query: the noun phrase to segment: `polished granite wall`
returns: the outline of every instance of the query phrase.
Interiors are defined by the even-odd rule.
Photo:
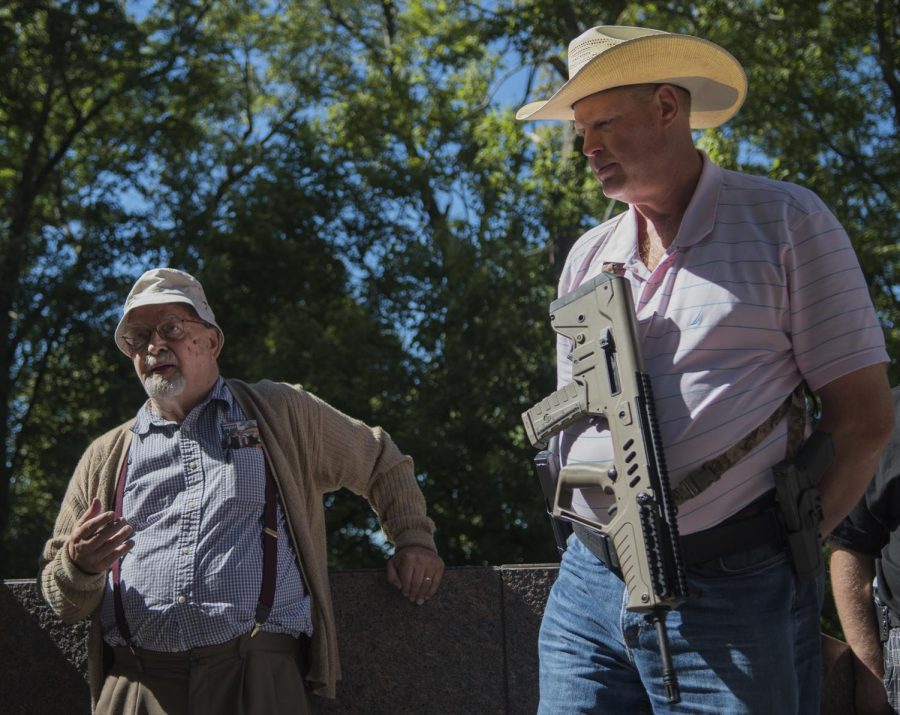
[[[314,712],[354,715],[524,715],[535,712],[537,697],[537,635],[543,606],[556,574],[555,565],[449,568],[439,594],[421,608],[403,599],[386,582],[383,570],[343,570],[331,574],[344,676],[335,701],[315,699]],[[0,589],[0,712],[12,715],[86,715],[90,712],[88,691],[84,680],[86,627],[62,625],[43,603],[33,580],[4,581]],[[852,713],[852,664],[847,645],[823,635],[825,677],[822,712],[828,715]]]

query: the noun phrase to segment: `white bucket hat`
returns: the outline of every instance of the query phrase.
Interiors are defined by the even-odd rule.
[[[184,303],[192,306],[200,319],[212,325],[218,330],[224,342],[224,333],[216,321],[214,314],[207,301],[202,285],[191,275],[183,271],[170,268],[157,268],[145,272],[136,282],[126,298],[122,316],[115,331],[115,341],[120,350],[127,355],[132,355],[123,339],[125,321],[130,311],[141,306],[174,303]]]
[[[621,86],[650,83],[669,83],[686,89],[691,95],[691,128],[699,129],[719,126],[737,113],[745,99],[747,91],[747,77],[740,63],[728,52],[714,43],[697,37],[644,28],[621,26],[598,26],[587,31],[569,43],[568,56],[569,79],[550,99],[526,104],[515,114],[518,120],[573,120],[573,104],[581,99],[598,92]]]

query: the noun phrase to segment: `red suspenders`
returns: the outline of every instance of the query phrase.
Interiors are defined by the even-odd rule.
[[[255,635],[266,621],[273,605],[277,578],[277,488],[267,461],[265,467],[266,476],[264,518],[264,527],[262,532],[263,562],[262,580],[259,599],[255,613],[255,623],[251,631],[251,637]],[[124,556],[112,564],[113,590],[115,619],[120,633],[129,646],[133,648],[132,637],[125,615],[120,586],[121,561]],[[115,495],[115,512],[117,520],[123,516],[123,499],[126,480],[128,459],[126,455],[118,478]]]
[[[113,563],[112,568],[114,607],[116,621],[121,635],[130,647],[133,647],[131,633],[125,616],[120,587],[120,574],[123,555]],[[125,483],[127,478],[128,455],[126,453],[117,483],[115,495],[115,503],[114,507],[116,519],[122,518],[123,512],[122,507]]]
[[[255,614],[255,624],[251,632],[251,637],[256,635],[269,616],[273,604],[276,585],[277,565],[277,515],[276,504],[277,488],[267,462],[266,464],[266,475],[264,525],[262,536],[263,546],[263,570],[260,594]]]

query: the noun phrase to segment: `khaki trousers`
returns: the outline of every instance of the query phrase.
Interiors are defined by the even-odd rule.
[[[164,653],[113,647],[114,663],[104,682],[96,710],[99,715],[310,715],[310,707],[304,684],[305,650],[297,640],[289,636],[261,632],[251,638],[248,634],[223,644],[181,653]]]

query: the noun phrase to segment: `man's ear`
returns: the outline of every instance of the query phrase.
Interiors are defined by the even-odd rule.
[[[208,332],[210,343],[210,349],[216,359],[218,358],[222,350],[224,341],[223,335],[218,329],[213,326],[212,325]]]
[[[672,85],[668,84],[661,84],[657,89],[656,94],[656,98],[660,112],[660,118],[665,126],[669,125],[679,117],[684,115],[689,112],[678,89]]]

